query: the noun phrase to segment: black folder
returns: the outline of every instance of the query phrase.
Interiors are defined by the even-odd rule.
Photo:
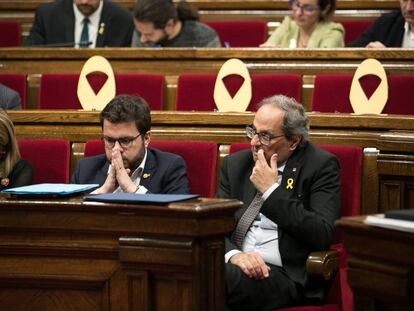
[[[402,210],[394,210],[386,211],[384,214],[386,218],[397,219],[401,220],[414,221],[414,209],[404,209]]]

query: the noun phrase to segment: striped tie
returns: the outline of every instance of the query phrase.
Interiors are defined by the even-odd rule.
[[[252,223],[258,214],[263,203],[264,202],[262,198],[262,193],[257,192],[255,196],[249,206],[245,211],[239,221],[233,234],[232,239],[235,244],[241,249],[243,244],[244,238]]]

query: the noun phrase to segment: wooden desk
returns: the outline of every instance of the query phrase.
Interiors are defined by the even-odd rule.
[[[365,216],[341,218],[337,223],[338,228],[344,232],[344,246],[349,256],[347,272],[349,284],[353,290],[355,311],[364,310],[414,310],[414,234],[368,226],[363,223]]]
[[[0,304],[2,310],[173,310],[223,310],[224,300],[224,236],[233,230],[234,222],[233,214],[241,204],[236,200],[202,199],[162,206],[125,204],[107,204],[82,201],[79,197],[61,200],[10,200],[0,197]]]

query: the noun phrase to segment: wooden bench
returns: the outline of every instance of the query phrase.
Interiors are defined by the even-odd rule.
[[[414,195],[414,116],[365,116],[349,114],[333,114],[309,113],[310,125],[310,140],[318,144],[349,145],[366,148],[363,161],[361,211],[365,214],[381,212],[393,208],[412,208]],[[166,112],[152,112],[152,140],[205,141],[210,141],[218,143],[219,153],[218,169],[224,156],[228,154],[229,145],[234,142],[248,142],[243,128],[252,122],[254,113],[220,113]],[[72,170],[77,159],[83,156],[84,143],[88,140],[101,138],[101,129],[98,119],[98,112],[50,111],[10,111],[9,113],[15,125],[18,138],[38,139],[43,138],[57,138],[69,140],[71,144],[71,158]]]
[[[115,72],[124,73],[160,73],[165,75],[167,86],[164,98],[164,110],[174,110],[177,78],[180,73],[203,73],[210,72],[217,73],[224,62],[231,58],[239,58],[245,62],[250,72],[279,73],[294,73],[303,75],[302,96],[302,101],[307,110],[310,107],[314,76],[319,73],[342,73],[352,74],[363,60],[367,58],[375,58],[382,62],[387,73],[392,74],[414,74],[414,50],[393,48],[375,50],[346,48],[342,49],[293,49],[229,48],[205,49],[182,48],[178,49],[170,48],[166,49],[154,48],[111,48],[88,49],[58,48],[50,49],[32,48],[28,49],[13,48],[0,49],[0,72],[7,72],[24,73],[28,75],[27,109],[37,109],[39,81],[41,73],[79,73],[86,60],[93,55],[101,55],[107,58],[111,63]]]

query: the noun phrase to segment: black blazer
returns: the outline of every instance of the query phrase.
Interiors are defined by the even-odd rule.
[[[365,47],[369,43],[375,41],[379,41],[387,47],[401,47],[402,43],[403,35],[405,30],[404,28],[405,20],[401,13],[401,10],[388,13],[384,14],[377,19],[368,29],[353,42],[348,45],[350,47]]]
[[[148,148],[146,162],[140,184],[146,188],[152,193],[173,194],[188,194],[189,190],[186,169],[184,161],[180,156],[171,153],[163,152],[157,149]],[[109,165],[105,154],[81,159],[77,162],[74,174],[72,176],[72,183],[81,184],[95,184],[103,185],[107,177]]]
[[[334,222],[339,217],[340,201],[339,163],[333,155],[315,146],[309,142],[303,141],[289,158],[283,173],[281,185],[270,195],[261,208],[261,212],[278,225],[279,241],[279,249],[283,265],[291,279],[305,287],[307,297],[321,298],[324,289],[314,285],[306,274],[306,260],[310,252],[328,249],[334,238]],[[250,150],[243,150],[225,158],[221,170],[218,193],[218,197],[238,199],[244,203],[244,207],[236,212],[237,221],[249,205],[255,195],[256,190],[249,179],[254,165],[254,161]],[[226,252],[238,248],[230,240],[226,238]],[[292,190],[288,185],[292,183]]]
[[[54,2],[41,4],[36,10],[34,22],[30,34],[25,43],[28,46],[37,45],[58,44],[69,44],[75,42],[74,33],[74,28],[75,18],[73,8],[73,0],[59,0]],[[115,3],[113,3],[108,0],[103,0],[103,8],[99,24],[105,24],[103,34],[97,34],[96,47],[125,47],[130,46],[134,27],[132,14],[126,9]]]

